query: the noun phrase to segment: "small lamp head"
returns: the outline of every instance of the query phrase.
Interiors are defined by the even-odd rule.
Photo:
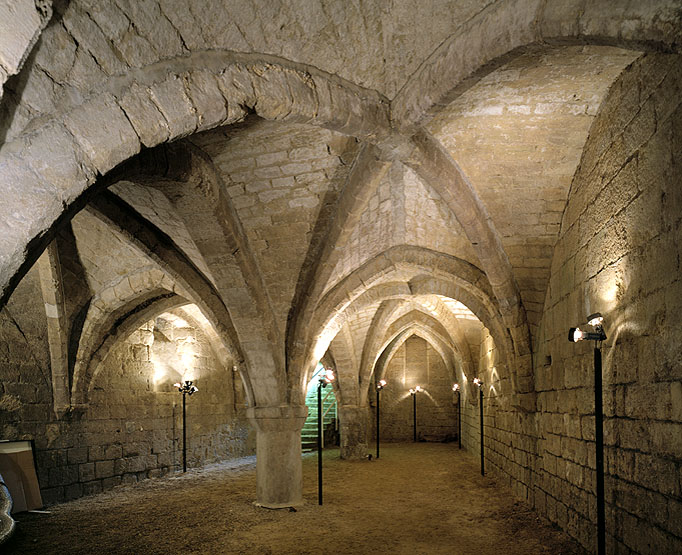
[[[575,327],[577,328],[570,328],[569,331],[568,338],[570,342],[576,342],[581,341],[584,339],[585,333],[579,328]]]
[[[599,313],[594,313],[588,317],[588,325],[595,327],[601,326],[603,322],[603,316]]]

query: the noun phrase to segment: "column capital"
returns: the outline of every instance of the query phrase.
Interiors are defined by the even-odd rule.
[[[291,406],[288,405],[284,406],[258,407],[248,407],[246,411],[247,418],[251,421],[258,431],[265,432],[290,431],[300,431],[306,419],[308,410],[307,406],[303,405],[297,405]]]

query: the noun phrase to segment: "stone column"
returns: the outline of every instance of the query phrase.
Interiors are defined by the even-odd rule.
[[[368,423],[368,407],[355,405],[339,405],[339,412],[340,436],[340,457],[343,459],[354,460],[363,459],[368,453],[367,435]]]
[[[302,486],[301,431],[307,415],[307,406],[263,407],[251,407],[247,409],[247,416],[257,432],[256,454],[257,458],[257,494],[256,505],[269,508],[282,508],[303,504]]]

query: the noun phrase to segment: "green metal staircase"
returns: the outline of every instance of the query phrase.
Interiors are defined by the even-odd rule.
[[[318,366],[317,370],[309,384],[306,397],[306,404],[308,408],[308,416],[302,429],[301,435],[302,441],[302,451],[307,452],[316,450],[317,442],[318,402],[317,397],[318,375],[322,366]],[[336,437],[337,425],[337,405],[332,384],[330,384],[322,389],[323,409],[323,445]]]

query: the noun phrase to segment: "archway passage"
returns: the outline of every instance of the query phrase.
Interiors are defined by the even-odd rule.
[[[440,355],[428,342],[417,335],[409,337],[393,355],[382,375],[387,384],[381,394],[381,440],[386,442],[409,441],[413,439],[413,400],[408,390],[418,386],[424,391],[417,394],[415,406],[417,407],[416,432],[417,441],[448,442],[457,440],[458,427],[455,400],[452,390],[453,381]]]
[[[304,499],[299,434],[306,416],[305,386],[320,359],[337,373],[342,458],[361,459],[368,453],[377,380],[419,350],[425,372],[460,384],[464,450],[477,449],[478,399],[471,378],[483,378],[486,466],[523,500],[592,550],[595,422],[588,348],[566,342],[566,330],[600,311],[606,322],[604,393],[606,398],[610,541],[627,552],[682,552],[679,526],[680,406],[680,164],[681,0],[564,2],[530,0],[393,2],[390,9],[338,0],[260,3],[102,0],[0,0],[0,435],[36,439],[40,483],[51,502],[73,498],[128,474],[142,478],[168,467],[167,392],[142,381],[151,345],[130,346],[127,339],[154,320],[192,305],[216,355],[210,364],[241,381],[250,433],[227,433],[226,380],[197,395],[213,419],[211,437],[195,447],[228,456],[227,444],[257,449],[256,503],[272,508],[296,506]],[[107,388],[129,406],[125,380],[113,383],[107,364],[127,349],[134,354],[119,363],[145,402],[132,403],[126,422],[106,399]],[[132,459],[109,474],[109,460]]]

